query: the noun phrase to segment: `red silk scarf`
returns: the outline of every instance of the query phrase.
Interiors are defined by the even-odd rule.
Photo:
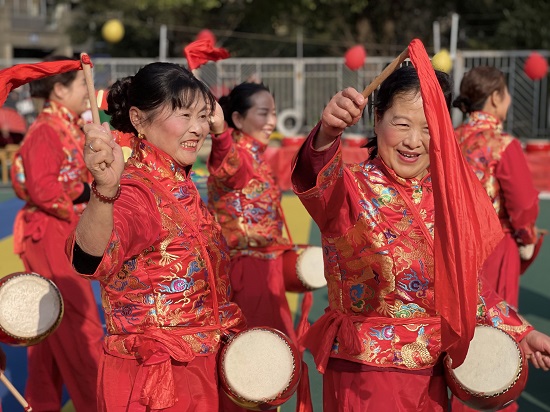
[[[40,79],[45,77],[70,71],[82,69],[81,61],[77,60],[59,60],[61,61],[46,62],[31,64],[18,64],[6,69],[0,70],[0,106],[2,106],[10,92],[14,89],[32,81]]]
[[[209,39],[202,39],[193,42],[184,47],[184,51],[188,64],[190,70],[193,70],[210,61],[216,61],[228,58],[230,57],[229,52],[223,48],[215,48],[211,40]]]
[[[444,97],[429,58],[421,41],[415,38],[408,46],[409,56],[419,76],[424,109],[430,133],[430,169],[433,183],[435,215],[435,302],[436,308],[442,319],[442,351],[446,351],[453,360],[453,369],[463,363],[475,329],[478,297],[478,277],[483,263],[503,237],[503,232],[496,213],[487,194],[463,156],[454,135],[454,130]]]

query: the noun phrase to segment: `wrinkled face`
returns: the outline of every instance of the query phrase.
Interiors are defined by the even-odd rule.
[[[262,143],[267,144],[272,133],[276,126],[276,112],[274,99],[270,92],[264,90],[254,94],[251,98],[253,104],[243,117],[237,112],[233,112],[233,121],[238,130],[245,134],[249,135]]]
[[[60,93],[58,96],[58,100],[66,107],[78,115],[80,115],[88,109],[89,99],[84,73],[82,70],[78,71],[75,79],[70,85],[66,86],[61,85]]]
[[[141,123],[136,126],[137,131],[145,135],[146,140],[173,158],[175,162],[184,167],[194,164],[197,158],[197,154],[202,146],[209,132],[210,128],[208,120],[210,113],[207,103],[201,95],[191,107],[187,108],[177,109],[173,111],[170,106],[164,106],[150,122]]]
[[[426,175],[429,164],[429,146],[430,138],[427,121],[423,109],[423,103],[420,93],[397,94],[394,98],[392,107],[385,112],[382,118],[378,118],[375,127],[379,155],[387,166],[394,170],[397,175],[403,178],[415,178],[420,179]]]

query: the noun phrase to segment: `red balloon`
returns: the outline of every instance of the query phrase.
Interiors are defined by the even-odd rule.
[[[212,31],[211,31],[207,29],[202,29],[196,36],[196,40],[199,40],[206,39],[211,41],[212,45],[215,45],[217,39],[216,38]]]
[[[345,54],[345,65],[351,70],[357,70],[363,66],[365,62],[366,56],[366,51],[362,45],[355,45],[347,50]]]
[[[532,80],[539,80],[543,78],[547,75],[548,69],[548,63],[545,57],[535,51],[529,55],[525,62],[524,69],[525,74]]]

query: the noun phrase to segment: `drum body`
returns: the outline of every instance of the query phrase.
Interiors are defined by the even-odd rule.
[[[526,385],[528,370],[527,361],[520,346],[509,334],[495,327],[483,325],[477,325],[465,361],[458,368],[452,369],[452,360],[447,356],[444,363],[447,383],[452,393],[468,407],[483,411],[496,410],[502,409],[518,398]]]
[[[324,275],[324,271],[323,252],[321,247],[304,245],[295,245],[293,249],[286,251],[283,255],[283,270],[285,286],[286,291],[291,292],[306,292],[321,288],[327,285]]]
[[[286,335],[275,329],[267,327],[254,327],[236,334],[220,350],[218,368],[220,384],[224,392],[238,405],[247,409],[261,411],[275,409],[290,399],[296,390],[298,385],[301,373],[301,361],[299,352]]]
[[[43,340],[57,328],[61,321],[64,308],[61,293],[53,282],[35,273],[15,272],[0,279],[0,342],[18,346],[28,346],[36,344]]]

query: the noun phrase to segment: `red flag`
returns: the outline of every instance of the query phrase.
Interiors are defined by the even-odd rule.
[[[40,79],[45,77],[70,71],[82,69],[80,60],[58,60],[60,61],[45,62],[33,64],[18,64],[6,69],[0,70],[0,106],[3,105],[9,93],[14,89],[32,81]]]
[[[475,329],[478,297],[477,279],[483,263],[503,237],[503,232],[496,213],[485,190],[465,160],[459,148],[444,97],[429,58],[423,45],[420,40],[416,39],[409,44],[409,56],[419,76],[424,108],[430,132],[430,167],[434,191],[435,221],[435,299],[436,309],[442,318],[442,350],[447,352],[453,360],[452,367],[455,368],[463,363]]]
[[[210,61],[216,61],[228,58],[230,57],[229,52],[223,48],[215,48],[210,38],[197,40],[189,44],[183,49],[188,63],[189,69],[193,70]]]

